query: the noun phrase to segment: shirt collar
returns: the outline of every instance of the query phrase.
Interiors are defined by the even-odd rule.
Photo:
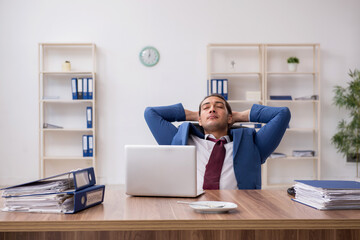
[[[228,142],[227,143],[231,142],[231,140],[229,136],[230,135],[227,135],[223,136],[219,139],[224,139]],[[207,139],[207,137],[211,137],[211,138],[215,139],[217,138],[213,136],[215,135],[210,134],[206,134],[204,137],[204,139]]]

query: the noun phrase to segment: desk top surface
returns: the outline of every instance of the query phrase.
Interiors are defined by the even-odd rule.
[[[16,213],[0,212],[0,231],[50,231],[63,230],[67,231],[82,230],[104,231],[111,230],[141,230],[220,229],[307,229],[332,228],[343,229],[360,228],[360,210],[342,210],[320,211],[292,201],[284,190],[215,190],[209,191],[197,198],[136,197],[126,196],[123,186],[106,186],[104,203],[75,214]],[[188,206],[176,202],[180,200],[185,201],[223,201],[236,203],[238,208],[227,213],[198,213]],[[0,206],[3,207],[3,199],[0,199]]]

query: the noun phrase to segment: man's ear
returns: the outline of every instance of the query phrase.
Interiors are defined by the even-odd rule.
[[[228,114],[228,121],[227,121],[229,125],[232,125],[233,123],[233,119],[232,114]]]
[[[198,119],[199,125],[200,126],[202,126],[200,115]]]

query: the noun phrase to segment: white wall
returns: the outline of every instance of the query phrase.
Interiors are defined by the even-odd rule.
[[[143,119],[143,109],[149,105],[162,105],[182,102],[186,108],[194,109],[206,93],[206,44],[211,43],[320,43],[322,51],[322,147],[323,151],[322,174],[323,179],[336,178],[353,178],[355,174],[355,165],[346,163],[330,143],[330,138],[335,132],[336,124],[345,112],[332,107],[333,85],[345,85],[348,69],[360,68],[360,17],[358,13],[360,2],[356,0],[306,0],[300,1],[278,0],[225,0],[221,1],[195,0],[174,1],[156,0],[149,1],[141,0],[60,0],[49,1],[43,0],[0,0],[0,143],[0,185],[12,184],[38,178],[38,111],[37,42],[94,42],[97,46],[98,75],[97,89],[98,137],[97,141],[98,165],[98,174],[102,183],[124,183],[124,169],[123,144],[156,144]],[[139,50],[146,45],[153,45],[160,51],[161,57],[159,64],[151,69],[141,65],[138,59]]]

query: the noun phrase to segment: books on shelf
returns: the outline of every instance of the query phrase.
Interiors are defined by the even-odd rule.
[[[208,95],[215,93],[222,95],[227,101],[228,99],[228,79],[212,79],[209,81],[208,79]]]
[[[72,78],[71,80],[72,98],[73,100],[80,99],[93,99],[93,79],[91,78]]]
[[[270,100],[292,100],[292,96],[290,95],[270,95]]]
[[[294,185],[295,193],[295,198],[292,200],[320,210],[347,209],[360,209],[360,182],[354,181],[323,180],[296,180]]]
[[[4,206],[3,211],[14,212],[34,212],[57,213],[74,213],[90,207],[94,206],[103,202],[105,189],[105,185],[95,185],[96,183],[94,170],[91,166],[90,168],[80,169],[38,180],[2,189],[3,190]]]
[[[88,106],[87,108],[86,106],[86,127],[89,129],[93,128],[93,122],[92,118],[93,118],[92,106]],[[43,128],[46,129],[62,129],[65,127],[57,125],[48,123],[43,123]]]
[[[83,157],[93,157],[93,135],[83,135],[82,138],[83,153]]]
[[[293,155],[295,157],[311,157],[315,156],[315,151],[311,150],[293,150],[292,156]]]

